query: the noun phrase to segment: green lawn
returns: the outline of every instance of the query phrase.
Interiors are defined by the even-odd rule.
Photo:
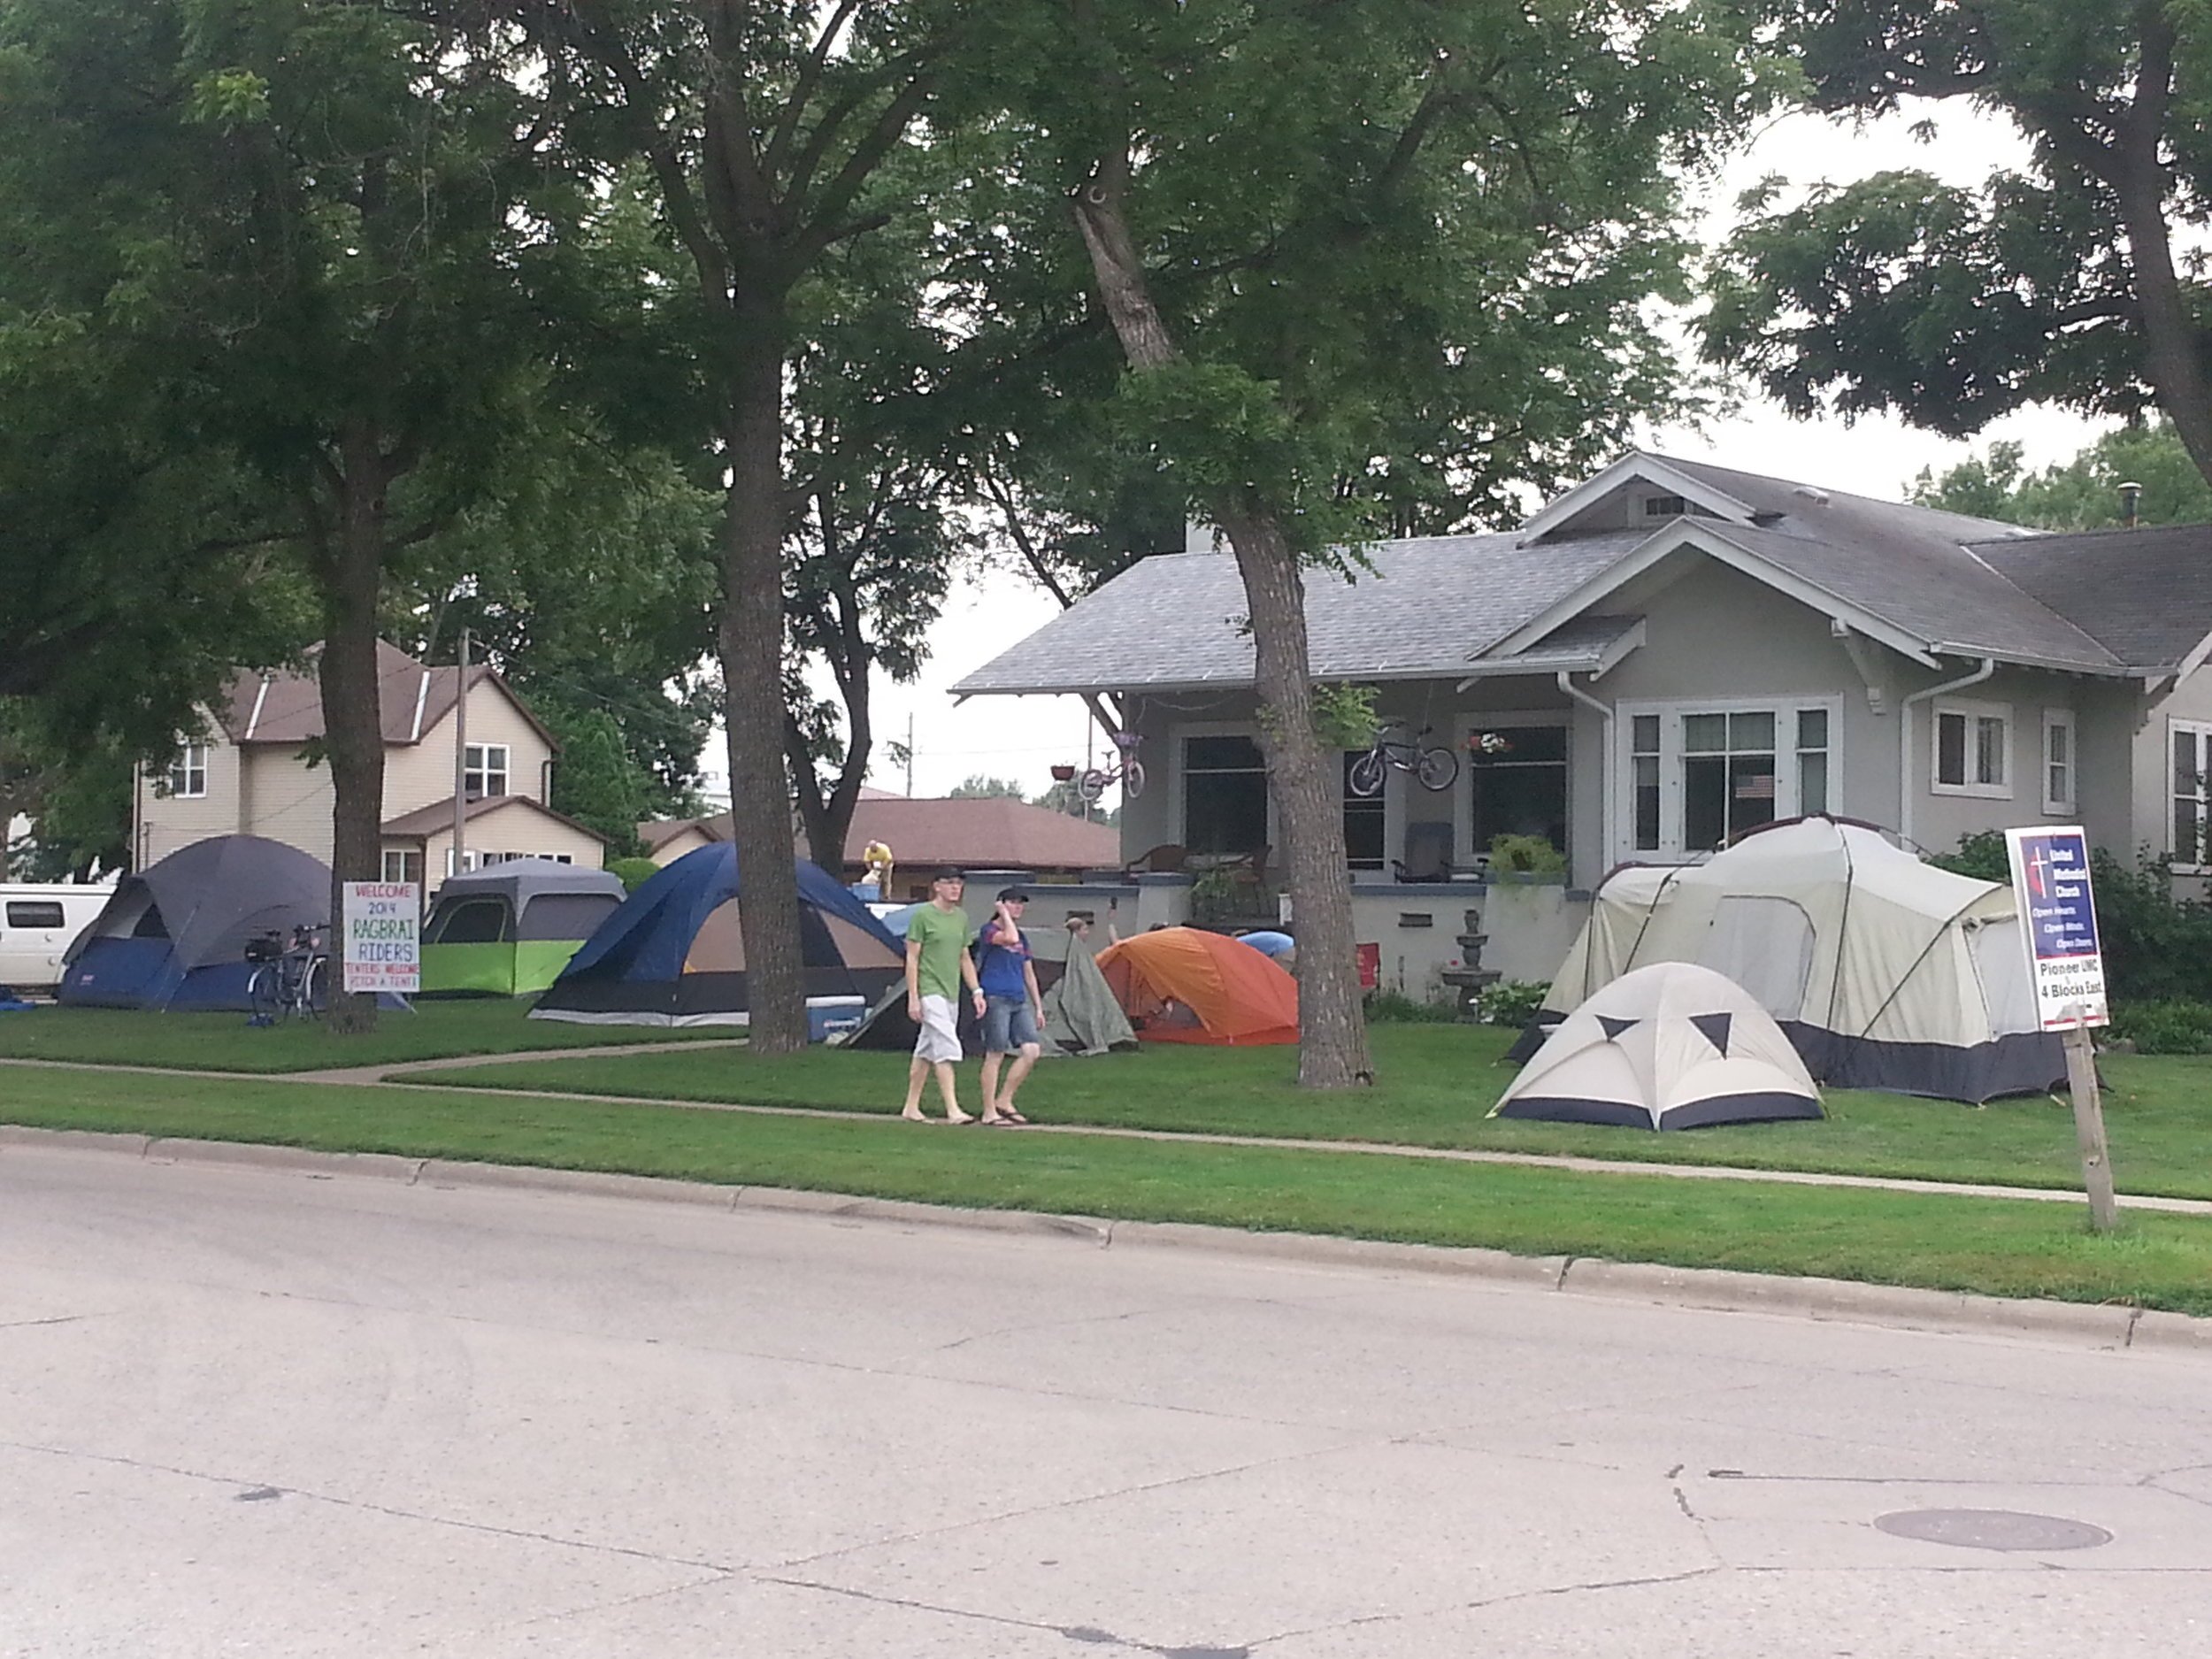
[[[1368,1155],[911,1127],[894,1122],[776,1118],[658,1106],[619,1107],[439,1090],[395,1090],[293,1082],[131,1076],[109,1070],[4,1072],[0,1118],[15,1123],[592,1169],[902,1198],[930,1202],[1190,1222],[1856,1279],[1998,1294],[2131,1303],[2212,1315],[2212,1220],[2137,1213],[2111,1238],[2091,1236],[2079,1209],[2049,1203],[1376,1158]]]
[[[1492,1027],[1378,1024],[1371,1032],[1380,1082],[1371,1093],[1313,1096],[1294,1087],[1294,1050],[1151,1047],[1132,1054],[1045,1063],[1021,1097],[1031,1117],[1053,1123],[1519,1151],[2066,1188],[2080,1182],[2070,1109],[2044,1097],[1976,1107],[1855,1091],[1829,1091],[1825,1121],[1707,1129],[1665,1135],[1600,1127],[1510,1122],[1485,1117],[1512,1073],[1498,1063],[1512,1034]],[[873,1111],[894,1110],[904,1089],[905,1056],[820,1049],[774,1059],[733,1050],[521,1062],[421,1075],[423,1082]],[[2106,1112],[2114,1166],[2122,1192],[2212,1198],[2212,1059],[2107,1056]],[[976,1066],[960,1068],[964,1103],[975,1106]]]
[[[649,1027],[585,1025],[526,1019],[527,1002],[503,998],[419,1002],[414,1013],[380,1011],[375,1033],[355,1038],[335,1038],[318,1022],[290,1021],[270,1028],[250,1028],[242,1013],[151,1013],[129,1010],[50,1007],[0,1016],[0,1057],[274,1073],[526,1050],[737,1034],[726,1027],[674,1031]]]

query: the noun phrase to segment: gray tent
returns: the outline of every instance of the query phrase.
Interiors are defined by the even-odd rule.
[[[322,862],[290,846],[256,836],[227,834],[192,843],[121,880],[100,914],[69,949],[56,995],[65,1004],[143,1009],[248,1009],[251,967],[243,956],[248,941],[260,934],[327,925],[332,900],[332,873]]]
[[[511,996],[541,991],[552,984],[586,940],[620,906],[627,893],[620,879],[603,870],[534,858],[506,861],[447,879],[424,926],[422,960],[423,994],[431,995],[483,995]]]
[[[1095,962],[1094,954],[1087,939],[1071,933],[1068,939],[1068,956],[1061,975],[1042,995],[1045,1016],[1044,1052],[1091,1056],[1102,1054],[1116,1047],[1135,1047],[1138,1039]]]
[[[1565,1018],[1502,1097],[1491,1116],[1516,1118],[1675,1130],[1717,1125],[1821,1118],[1818,1091],[1786,1034],[1746,990],[1716,972],[1693,964],[1663,962],[1630,972],[1605,986]]]

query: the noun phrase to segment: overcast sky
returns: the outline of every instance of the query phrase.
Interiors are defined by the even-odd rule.
[[[1072,697],[981,698],[956,707],[946,688],[1057,612],[1053,601],[1018,577],[1002,573],[963,580],[931,638],[930,659],[918,684],[897,687],[879,674],[874,691],[876,731],[885,739],[903,739],[910,717],[914,733],[913,794],[939,796],[974,773],[1010,778],[1033,795],[1048,787],[1052,763],[1082,761],[1092,736],[1083,706]],[[1887,419],[1798,422],[1765,400],[1753,398],[1737,416],[1697,430],[1663,426],[1643,436],[1652,449],[1861,495],[1899,498],[1924,466],[1941,471],[2001,438],[2020,442],[2032,467],[2064,461],[2093,441],[2102,427],[2066,412],[2032,409],[1995,423],[1971,443],[1950,442]],[[1993,167],[2020,165],[2025,150],[2009,126],[1960,107],[1933,111],[1939,131],[1932,145],[1913,140],[1907,119],[1894,119],[1859,129],[1800,114],[1773,121],[1701,197],[1705,236],[1714,241],[1725,230],[1736,196],[1768,173],[1802,185],[1824,178],[1840,182],[1896,167],[1920,167],[1957,183],[1978,183]],[[908,775],[879,757],[869,781],[891,790],[906,790]],[[718,733],[710,788],[722,787]]]

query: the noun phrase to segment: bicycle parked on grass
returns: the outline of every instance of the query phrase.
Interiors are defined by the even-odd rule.
[[[248,986],[250,1026],[267,1027],[290,1018],[319,1018],[326,1007],[329,970],[325,925],[263,933],[246,941],[245,960],[254,964]]]
[[[1425,789],[1439,793],[1450,789],[1459,775],[1459,760],[1450,749],[1425,741],[1434,736],[1433,729],[1425,726],[1409,738],[1393,738],[1390,733],[1405,729],[1405,722],[1393,722],[1380,728],[1370,750],[1353,762],[1347,774],[1347,786],[1355,795],[1370,798],[1380,793],[1390,770],[1411,772]]]
[[[1142,795],[1146,779],[1144,768],[1135,755],[1141,740],[1136,733],[1122,732],[1111,735],[1119,757],[1110,768],[1091,767],[1084,771],[1074,780],[1078,795],[1087,804],[1096,805],[1109,786],[1119,782],[1125,800],[1133,800]],[[1060,769],[1054,768],[1056,779]]]

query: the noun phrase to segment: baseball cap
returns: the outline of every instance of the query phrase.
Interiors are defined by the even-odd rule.
[[[995,897],[998,902],[1026,902],[1030,895],[1019,887],[1009,887],[999,891]]]

